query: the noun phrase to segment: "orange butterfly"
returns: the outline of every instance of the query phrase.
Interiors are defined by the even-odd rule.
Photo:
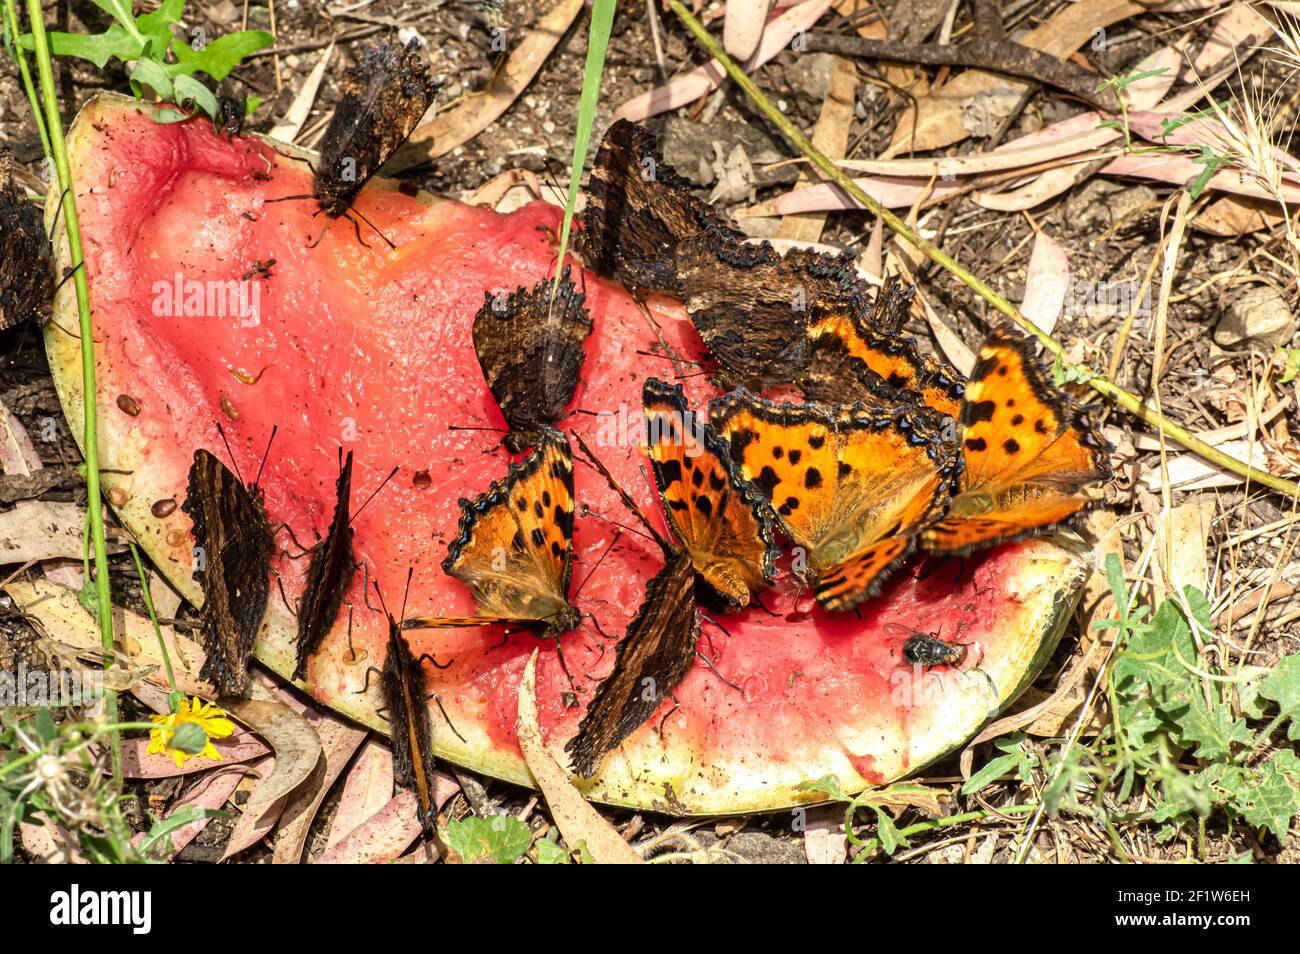
[[[956,448],[944,435],[944,419],[924,406],[907,404],[888,409],[855,404],[832,408],[816,404],[776,404],[740,390],[714,400],[710,408],[711,421],[729,445],[729,452],[742,474],[764,494],[786,536],[802,550],[807,566],[801,575],[813,582],[817,601],[830,612],[847,609],[866,599],[909,552],[922,528],[944,514],[958,463]]]
[[[840,310],[816,316],[809,324],[810,362],[800,383],[807,400],[826,403],[845,404],[861,401],[873,406],[898,402],[897,392],[916,395],[928,407],[956,421],[962,402],[964,381],[959,373],[937,358],[920,354],[913,339],[893,333],[903,316],[912,293],[902,290],[897,277],[892,275],[878,292],[874,313],[869,322],[864,322],[850,312]]]
[[[689,409],[682,389],[651,378],[644,383],[643,398],[648,451],[667,520],[678,543],[663,537],[578,437],[580,447],[664,551],[667,565],[647,584],[645,599],[617,648],[614,668],[597,689],[574,737],[566,746],[576,771],[587,778],[595,773],[603,757],[652,716],[664,698],[674,692],[693,664],[701,623],[696,600],[700,580],[735,609],[749,604],[751,591],[761,589],[774,575],[776,550],[772,532],[772,520],[758,491],[740,476],[726,453],[726,446],[701,417]]]
[[[477,626],[511,623],[523,624],[549,638],[557,638],[578,626],[582,614],[567,599],[571,576],[574,505],[573,461],[568,440],[558,431],[546,427],[531,454],[509,467],[508,474],[473,501],[462,499],[459,533],[442,565],[445,572],[469,586],[477,603],[477,617],[418,617],[402,620],[401,629]]]
[[[923,548],[935,553],[955,553],[1040,531],[1075,514],[1090,501],[1081,491],[1090,482],[1108,480],[1111,474],[1107,444],[1083,409],[1047,380],[1034,355],[1032,341],[1017,332],[1002,327],[991,334],[980,348],[979,359],[969,381],[959,420],[963,468],[948,516],[927,527],[922,536]]]

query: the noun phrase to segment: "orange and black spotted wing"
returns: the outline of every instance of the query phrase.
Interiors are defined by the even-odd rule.
[[[390,728],[394,780],[398,786],[414,792],[417,798],[420,821],[427,835],[433,836],[436,811],[433,795],[435,761],[432,751],[432,739],[427,700],[430,693],[425,673],[419,660],[414,657],[395,620],[389,616],[389,633],[387,657],[381,675],[381,686],[384,693]]]
[[[560,635],[575,626],[578,615],[567,596],[571,576],[574,505],[573,461],[567,437],[550,428],[544,430],[530,455],[510,467],[507,475],[474,500],[462,500],[459,531],[443,564],[443,570],[469,587],[477,603],[478,617],[422,617],[403,621],[402,629],[479,625],[510,621],[543,624],[550,635]]]
[[[712,423],[728,444],[732,459],[768,500],[784,532],[802,552],[806,577],[813,580],[818,601],[829,611],[847,609],[867,598],[910,551],[921,528],[945,512],[957,463],[956,449],[944,436],[942,418],[918,404],[880,410],[856,404],[832,409],[816,404],[777,404],[738,390],[715,400],[709,409]]]
[[[626,120],[618,120],[608,129],[594,161],[587,193],[589,202],[583,214],[584,256],[589,266],[602,276],[616,278],[625,284],[654,291],[678,292],[679,288],[676,266],[676,243],[706,228],[716,228],[733,233],[713,207],[692,195],[690,183],[664,162],[657,138],[650,130]]]
[[[960,414],[965,382],[958,372],[936,357],[922,354],[913,339],[895,334],[891,329],[905,312],[912,293],[904,290],[896,277],[890,276],[878,293],[873,317],[866,323],[850,312],[826,313],[810,322],[810,362],[800,385],[809,400],[827,403],[890,403],[890,391],[881,391],[879,384],[911,398],[915,397],[931,409],[955,421]]]
[[[740,476],[726,449],[703,415],[698,415],[688,407],[682,388],[649,377],[642,388],[647,444],[656,483],[672,530],[687,551],[696,572],[734,607],[747,606],[751,592],[763,588],[774,576],[776,551],[770,511],[754,486]]]
[[[865,315],[869,288],[854,268],[854,256],[847,251],[838,257],[798,247],[780,255],[769,243],[750,243],[733,234],[710,229],[680,242],[677,250],[678,276],[686,309],[705,346],[720,365],[719,381],[726,387],[743,386],[761,390],[780,384],[798,384],[809,363],[809,322],[829,311]]]
[[[485,302],[475,317],[472,328],[475,351],[486,381],[510,429],[504,443],[513,454],[534,445],[544,428],[557,424],[573,397],[585,356],[584,344],[593,327],[582,293],[576,289],[570,277],[570,268],[566,265],[559,281],[544,280],[529,290],[522,287],[502,299],[485,292]]]
[[[700,627],[694,593],[694,573],[689,555],[682,550],[647,584],[645,599],[623,639],[618,644],[614,668],[597,689],[580,723],[577,735],[565,745],[575,771],[584,778],[595,775],[604,756],[648,720],[685,677],[692,664]]]
[[[353,532],[350,522],[350,507],[353,454],[350,450],[341,465],[336,485],[336,504],[328,533],[313,552],[298,612],[295,679],[306,678],[308,664],[336,620],[346,591],[351,584],[356,568],[352,544]]]
[[[255,484],[248,487],[218,459],[206,450],[198,449],[189,472],[187,494],[182,509],[191,517],[200,559],[192,576],[202,584],[204,599],[201,634],[206,657],[199,676],[215,685],[222,696],[240,696],[248,689],[248,663],[267,607],[269,588],[269,564],[274,536],[265,513],[261,492]]]
[[[1039,531],[1074,515],[1090,502],[1083,489],[1089,484],[1108,479],[1111,473],[1107,445],[1084,409],[1050,383],[1039,365],[1029,339],[1007,328],[995,330],[981,347],[978,362],[967,385],[965,402],[960,417],[960,446],[964,465],[949,515],[924,531],[923,547],[938,553],[958,552]]]

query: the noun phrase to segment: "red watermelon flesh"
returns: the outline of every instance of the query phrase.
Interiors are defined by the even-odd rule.
[[[561,211],[537,202],[507,216],[373,181],[356,205],[396,246],[395,251],[362,225],[363,246],[348,221],[334,221],[317,247],[308,247],[326,223],[311,201],[266,201],[311,191],[310,167],[255,137],[227,142],[203,122],[157,125],[137,103],[104,94],[84,108],[69,138],[95,323],[103,467],[120,504],[117,511],[179,591],[196,602],[190,521],[179,509],[194,448],[205,447],[225,457],[215,424],[222,422],[245,481],[260,473],[269,515],[307,545],[329,526],[340,446],[355,453],[353,510],[396,464],[399,473],[356,520],[355,550],[396,613],[409,567],[415,568],[406,614],[471,614],[469,592],[439,569],[457,525],[459,497],[476,495],[503,474],[509,460],[495,432],[450,428],[503,427],[470,344],[471,321],[486,291],[509,291],[553,274]],[[798,783],[835,773],[847,791],[898,778],[958,744],[1015,695],[1051,650],[1084,575],[1081,558],[1051,542],[1034,540],[961,561],[910,566],[857,613],[828,616],[786,586],[764,596],[765,604],[705,625],[700,647],[727,682],[699,662],[653,719],[607,759],[603,773],[588,784],[592,798],[677,812],[747,811],[799,802]],[[515,742],[516,694],[526,659],[539,645],[538,702],[543,736],[558,755],[614,657],[614,645],[585,630],[563,637],[563,654],[576,683],[579,706],[565,707],[568,683],[551,642],[486,629],[410,632],[413,650],[454,664],[430,675],[456,732],[433,710],[437,749],[446,758],[511,780],[528,782]],[[654,330],[625,290],[586,273],[587,303],[595,323],[572,415],[563,425],[578,431],[661,525],[639,450],[641,383],[646,376],[672,377]],[[624,632],[662,558],[654,544],[628,532],[595,568],[616,534],[612,522],[580,514],[574,538],[576,603],[614,637]],[[346,609],[312,665],[306,687],[317,699],[382,730],[377,690],[362,691],[368,667],[382,665],[386,633],[383,616],[368,607],[360,571],[347,596],[353,607],[350,651]],[[70,287],[62,293],[46,341],[65,410],[79,435],[81,402],[75,310]],[[914,631],[975,645],[963,667],[914,672],[902,662],[901,646]],[[291,671],[294,622],[275,585],[257,656],[282,675]],[[658,297],[649,304],[660,334],[687,361],[703,357],[702,347],[678,302]],[[578,463],[577,501],[621,523],[634,523],[597,474]],[[207,292],[250,274],[256,283],[257,320],[221,312]],[[300,593],[307,562],[281,533],[285,553],[274,562],[290,600]],[[695,373],[682,382],[697,403],[712,396],[706,377]],[[263,468],[260,460],[274,424],[279,430]],[[267,278],[255,270],[273,258]]]

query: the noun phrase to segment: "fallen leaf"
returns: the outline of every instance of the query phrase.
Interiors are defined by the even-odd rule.
[[[326,70],[334,50],[334,42],[331,41],[296,95],[282,119],[268,132],[270,137],[286,143],[293,143],[310,114]]]
[[[614,112],[614,119],[626,119],[637,122],[697,100],[719,86],[726,73],[717,60],[710,60],[707,64],[673,78],[667,83],[626,101]],[[830,6],[830,0],[808,0],[791,8],[766,24],[758,50],[742,65],[746,73],[751,73],[787,48],[795,34],[810,29]]]
[[[86,511],[76,503],[35,500],[23,500],[0,514],[0,564],[19,564],[52,558],[68,558],[80,560],[84,552],[83,536],[86,520]],[[109,540],[109,554],[123,551],[122,534],[106,526],[106,536]]]
[[[290,794],[310,776],[321,754],[321,743],[315,732],[303,717],[282,702],[256,699],[246,699],[224,704],[226,710],[268,742],[275,754],[275,768],[254,790],[223,854],[224,860],[254,844],[266,835],[280,815]]]
[[[323,761],[318,763],[308,782],[295,791],[280,818],[280,827],[274,840],[273,864],[296,864],[301,862],[306,839],[321,804],[346,765],[364,740],[367,732],[332,717],[325,717],[313,728],[321,743]]]
[[[391,751],[378,741],[371,739],[365,743],[347,775],[331,825],[326,846],[328,850],[382,809],[393,796],[394,780]]]
[[[615,864],[642,864],[643,860],[570,783],[568,776],[545,747],[538,725],[536,703],[536,663],[538,652],[535,648],[526,667],[519,689],[517,731],[519,746],[529,770],[546,800],[553,819],[571,850],[584,843],[596,863]]]
[[[809,864],[843,864],[847,858],[847,839],[844,828],[845,810],[837,804],[806,809],[806,826],[804,832],[804,851]]]
[[[724,17],[723,38],[724,49],[732,58],[742,61],[749,59],[757,49],[762,38],[772,0],[750,0],[743,2],[733,1],[726,4]]]
[[[830,159],[841,159],[846,155],[854,113],[857,73],[856,65],[847,57],[833,56],[829,89],[820,111],[818,120],[812,136],[812,144]],[[785,217],[778,230],[777,237],[803,242],[818,242],[821,236],[826,218],[825,213],[803,213]],[[800,175],[796,188],[809,185],[814,181],[806,169]]]
[[[388,802],[383,808],[326,851],[316,860],[315,864],[364,864],[383,863],[397,858],[421,833],[422,827],[417,817],[416,795],[409,791],[402,791]],[[424,846],[435,854],[437,849],[431,842]]]
[[[1213,495],[1206,494],[1172,508],[1157,521],[1156,559],[1153,563],[1158,592],[1162,593],[1161,599],[1182,593],[1186,586],[1193,586],[1206,593],[1209,571],[1207,544],[1216,507],[1216,501]]]
[[[471,95],[465,102],[422,123],[413,131],[407,143],[387,164],[389,171],[399,171],[430,158],[441,156],[472,139],[502,115],[529,84],[544,64],[583,8],[583,0],[561,0],[530,29],[511,53],[502,68],[496,72],[486,88]]]
[[[1036,235],[1027,271],[1024,299],[1020,311],[1042,330],[1051,334],[1063,310],[1071,279],[1068,258],[1059,244],[1042,230]]]
[[[209,773],[196,781],[190,789],[163,817],[168,819],[178,812],[192,808],[220,810],[230,798],[244,776],[243,770],[236,766],[230,770]],[[179,852],[195,838],[211,821],[211,817],[203,817],[175,829],[169,833],[172,853]],[[134,836],[133,842],[138,844],[147,834],[142,832]]]
[[[270,749],[247,733],[241,733],[242,738],[231,740],[213,740],[214,746],[222,757],[219,761],[195,755],[178,767],[171,753],[150,754],[146,751],[150,741],[148,737],[122,739],[122,764],[124,776],[132,778],[157,779],[197,774],[226,766],[250,762],[269,753]]]

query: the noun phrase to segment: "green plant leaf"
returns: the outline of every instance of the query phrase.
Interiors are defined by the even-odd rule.
[[[215,117],[218,110],[218,105],[215,95],[202,83],[191,76],[182,74],[177,76],[174,83],[175,99],[179,106],[191,101],[200,109],[210,117]]]
[[[167,69],[173,76],[181,74],[191,75],[197,72],[202,72],[218,81],[222,80],[249,54],[269,46],[275,41],[273,35],[263,31],[243,31],[238,33],[224,35],[210,42],[201,50],[197,51],[181,40],[175,40],[172,47],[178,63],[168,65]]]
[[[836,775],[830,774],[816,780],[800,782],[794,788],[799,791],[823,795],[830,799],[838,801],[849,801],[848,797],[842,792],[840,781]]]
[[[185,0],[164,0],[157,9],[136,19],[135,23],[139,32],[147,41],[147,55],[160,62],[164,60],[173,39],[171,25],[179,21],[182,14]]]
[[[884,810],[876,806],[872,806],[877,818],[877,836],[887,855],[891,856],[901,847],[907,847],[909,843],[906,837],[899,832],[892,819]]]
[[[144,43],[132,37],[116,23],[101,34],[76,34],[60,32],[47,33],[52,54],[59,56],[70,56],[89,60],[102,70],[113,57],[123,61],[136,59],[143,51]],[[30,33],[18,38],[18,46],[31,52],[34,48]]]
[[[532,845],[532,834],[528,827],[512,816],[499,814],[487,819],[472,816],[456,821],[449,822],[442,830],[443,841],[459,856],[463,863],[483,863],[510,864],[522,857]]]
[[[1266,828],[1280,840],[1285,840],[1292,820],[1300,811],[1300,792],[1288,776],[1272,761],[1260,766],[1257,780],[1252,784],[1244,787],[1238,799],[1234,799],[1232,805],[1248,823],[1258,828]]]
[[[538,864],[571,864],[570,852],[549,836],[535,842]]]
[[[1279,708],[1279,716],[1284,720],[1289,720],[1287,738],[1291,740],[1300,740],[1300,691],[1300,653],[1296,653],[1282,659],[1269,675],[1259,680],[1257,692],[1258,696],[1276,703]]]
[[[1243,718],[1234,718],[1227,706],[1217,701],[1212,704],[1207,703],[1198,685],[1192,691],[1186,708],[1172,716],[1178,728],[1177,736],[1180,743],[1189,748],[1195,746],[1195,755],[1200,758],[1213,761],[1225,759],[1230,755],[1234,744],[1247,745],[1253,741],[1254,735]]]
[[[142,90],[146,87],[153,90],[159,99],[166,101],[172,101],[174,97],[173,83],[165,68],[159,63],[149,59],[139,59],[129,75],[133,91],[138,98],[142,96]]]
[[[994,746],[1005,754],[993,759],[963,784],[960,792],[964,795],[974,794],[982,790],[1005,773],[1014,769],[1023,781],[1028,781],[1032,769],[1037,762],[1037,758],[1025,752],[1022,744],[1026,738],[1024,733],[1017,732],[1009,736],[995,741]]]

